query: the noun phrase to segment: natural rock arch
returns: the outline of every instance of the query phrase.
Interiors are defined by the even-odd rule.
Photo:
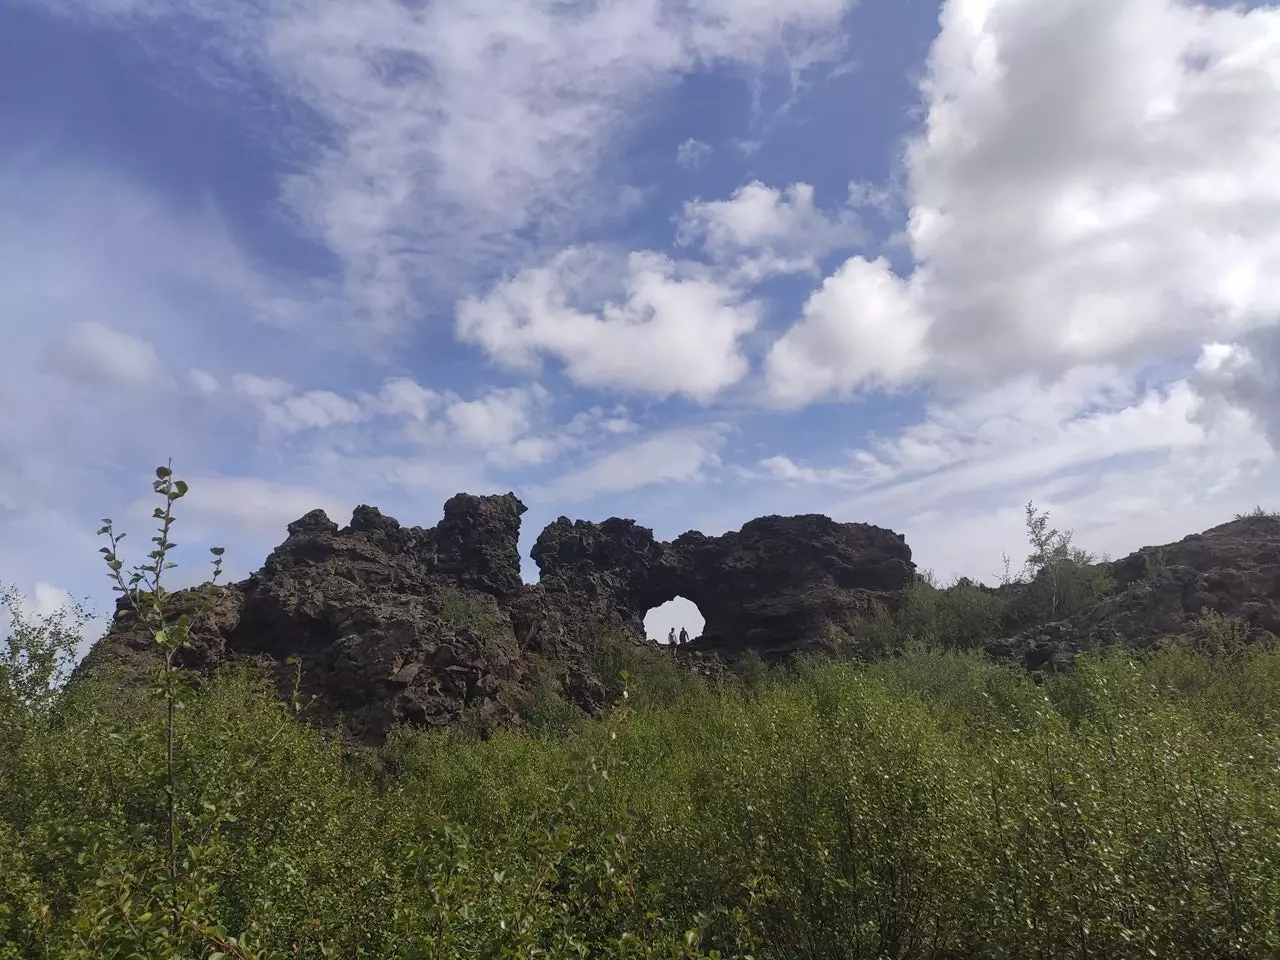
[[[294,681],[293,657],[302,661],[302,694],[317,701],[309,717],[343,726],[363,741],[378,742],[393,724],[448,725],[473,706],[496,722],[514,719],[520,690],[530,689],[543,665],[554,664],[569,699],[589,710],[602,705],[607,694],[593,667],[593,650],[607,637],[646,644],[643,621],[646,611],[679,595],[697,604],[707,622],[693,649],[733,655],[750,646],[775,657],[841,636],[854,636],[858,617],[875,601],[894,608],[914,573],[910,552],[901,535],[866,524],[840,524],[820,515],[761,518],[718,538],[691,531],[666,544],[632,520],[613,518],[597,523],[561,518],[544,528],[531,552],[543,575],[530,587],[521,581],[518,542],[523,504],[512,494],[478,497],[459,493],[445,504],[443,520],[433,528],[404,526],[370,506],[359,506],[343,529],[318,509],[290,524],[287,538],[249,579],[223,588],[215,611],[193,624],[194,647],[183,652],[182,666],[204,672],[229,662],[252,662],[269,671],[283,695]],[[109,633],[79,668],[80,675],[111,666],[137,677],[154,663],[157,647],[122,606]],[[192,596],[178,593],[172,613],[195,612]]]
[[[656,541],[651,530],[632,521],[614,518],[598,523],[560,518],[542,531],[531,553],[543,576],[537,588],[552,605],[580,611],[600,611],[609,624],[639,641],[645,638],[643,619],[648,610],[681,595],[697,605],[706,622],[697,647],[730,651],[752,648],[777,657],[837,634],[851,635],[859,617],[876,601],[894,610],[915,573],[910,550],[900,534],[867,524],[839,523],[819,514],[788,517],[770,516],[750,521],[741,530],[713,538],[693,530],[670,542]]]
[[[646,635],[650,641],[666,645],[671,631],[675,631],[677,641],[681,628],[686,629],[690,638],[695,640],[702,634],[705,624],[705,619],[697,605],[684,596],[678,596],[648,610],[644,617]]]

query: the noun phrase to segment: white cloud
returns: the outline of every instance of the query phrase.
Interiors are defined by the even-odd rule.
[[[457,308],[457,332],[462,339],[479,344],[493,359],[515,369],[536,370],[541,353],[561,359],[570,378],[585,386],[661,396],[682,395],[704,403],[741,379],[749,369],[739,341],[757,326],[760,305],[743,299],[737,290],[718,281],[696,264],[679,263],[652,252],[632,253],[622,271],[599,249],[571,248],[558,254],[547,266],[527,269],[480,297],[465,298]],[[621,299],[607,299],[620,286]]]
[[[789,457],[781,455],[775,455],[759,461],[757,465],[767,477],[783,481],[819,485],[842,485],[859,480],[861,472],[846,468],[819,468],[798,464]],[[749,478],[756,474],[749,470],[745,470],[741,473]]]
[[[389,416],[404,416],[417,421],[426,420],[429,414],[441,401],[440,395],[408,378],[392,378],[384,383],[377,397],[364,397],[365,405],[381,414]]]
[[[332,519],[341,524],[348,518],[355,504],[307,487],[301,487],[250,476],[196,476],[187,478],[191,489],[182,502],[183,516],[194,522],[200,522],[221,530],[228,525],[239,531],[261,538],[278,540],[283,538],[288,523],[317,508],[324,509]],[[148,498],[134,504],[134,511],[149,516],[154,499]]]
[[[679,166],[690,169],[702,166],[711,156],[713,149],[708,143],[690,138],[679,144],[676,154],[676,161]]]
[[[894,378],[902,371],[900,352],[865,358],[866,338],[837,336],[838,329],[927,331],[919,350],[920,374],[976,384],[1029,369],[1055,375],[1076,365],[1112,363],[1131,369],[1185,356],[1207,339],[1233,340],[1277,323],[1280,313],[1280,111],[1280,7],[1218,9],[1176,0],[947,0],[922,87],[928,112],[926,127],[907,152],[908,238],[916,267],[900,281],[884,261],[859,267],[841,312],[807,314],[779,344],[770,362],[770,385],[782,399],[797,403]]]
[[[1263,443],[1259,451],[1256,432],[1237,418],[1222,431],[1210,432],[1199,422],[1202,399],[1188,381],[1138,391],[1120,371],[1104,368],[1079,368],[1050,383],[1029,374],[964,399],[929,404],[925,418],[890,438],[876,440],[850,453],[844,463],[818,469],[777,454],[758,464],[767,476],[791,482],[825,484],[858,491],[863,502],[912,502],[919,510],[945,499],[986,494],[1044,482],[1057,475],[1096,469],[1098,464],[1127,457],[1180,454],[1222,443],[1231,450],[1230,465],[1271,458]],[[1217,467],[1226,472],[1230,464],[1221,460]]]
[[[505,448],[525,437],[531,427],[531,419],[535,405],[546,402],[550,397],[545,390],[536,387],[528,390],[520,388],[496,389],[474,400],[466,401],[456,400],[447,407],[445,415],[463,442],[485,448]],[[533,448],[526,446],[526,452],[532,452]]]
[[[723,441],[724,427],[718,426],[675,429],[648,438],[632,445],[609,453],[587,466],[530,491],[531,498],[539,500],[583,500],[600,493],[615,493],[664,482],[694,482],[703,478],[706,470],[719,463],[718,450]]]
[[[51,343],[46,353],[46,358],[51,370],[74,384],[136,389],[156,383],[162,377],[162,369],[156,353],[150,343],[97,322],[82,322],[69,325]]]
[[[766,361],[766,374],[771,398],[780,405],[799,406],[828,393],[846,397],[862,387],[896,387],[917,377],[926,368],[928,320],[917,308],[912,289],[891,272],[883,258],[870,262],[860,256],[850,259],[805,302],[802,320],[772,345]]]
[[[1280,335],[1260,336],[1251,339],[1251,346],[1235,343],[1214,343],[1206,345],[1196,366],[1194,381],[1197,389],[1206,399],[1208,407],[1203,415],[1210,423],[1225,414],[1220,405],[1226,404],[1229,412],[1233,408],[1247,411],[1259,421],[1274,449],[1280,452]]]
[[[509,262],[522,228],[536,221],[543,230],[599,214],[611,194],[596,182],[598,162],[647,97],[668,89],[672,78],[710,64],[734,63],[752,70],[779,68],[779,76],[841,53],[839,22],[854,0],[801,0],[781,6],[769,0],[690,0],[678,4],[609,0],[589,4],[502,0],[418,5],[382,0],[352,5],[312,0],[226,5],[140,0],[124,4],[65,0],[59,10],[116,21],[169,56],[169,31],[146,32],[146,18],[191,20],[207,53],[190,51],[202,76],[220,81],[233,95],[244,95],[246,75],[276,79],[278,87],[257,106],[269,119],[263,131],[275,141],[299,130],[297,100],[326,128],[295,151],[310,161],[285,184],[284,197],[301,227],[335,252],[346,269],[346,295],[383,329],[402,327],[425,282],[453,289],[480,266]]]
[[[358,403],[328,390],[313,390],[300,394],[294,394],[292,385],[283,380],[240,373],[232,376],[231,385],[233,390],[255,403],[261,414],[264,429],[270,432],[292,433],[312,429],[325,429],[338,425],[358,423],[370,417],[370,411]]]
[[[193,368],[189,372],[188,376],[192,386],[200,395],[207,397],[212,396],[220,391],[221,387],[219,382],[214,376],[203,370]]]
[[[717,263],[731,267],[741,282],[753,283],[775,274],[817,271],[820,257],[863,240],[864,234],[853,206],[845,205],[828,215],[815,206],[814,187],[800,181],[781,191],[756,180],[736,190],[729,200],[715,201],[693,200],[685,203],[678,221],[678,242],[684,245],[701,245]]]
[[[918,561],[944,575],[962,574],[993,579],[1001,552],[1026,555],[1020,505],[1031,499],[1053,511],[1063,526],[1076,528],[1081,544],[1093,550],[1125,553],[1145,544],[1165,542],[1226,520],[1274,490],[1280,462],[1260,434],[1256,420],[1238,408],[1225,406],[1208,419],[1197,387],[1185,380],[1143,390],[1116,369],[1080,368],[1050,383],[1029,375],[962,399],[930,404],[923,419],[894,435],[866,443],[831,463],[810,464],[779,453],[762,460],[745,476],[796,491],[816,509],[836,517],[880,523],[905,533]]]
[[[298,394],[288,381],[241,373],[231,377],[231,390],[253,403],[260,413],[262,430],[268,439],[309,430],[321,435],[314,442],[325,445],[324,432],[362,423],[360,449],[376,460],[390,456],[390,452],[407,442],[413,447],[450,448],[455,456],[479,452],[493,466],[509,468],[545,463],[572,451],[638,429],[621,406],[607,411],[597,405],[577,413],[567,423],[555,424],[550,415],[556,399],[541,385],[488,389],[471,399],[431,390],[406,377],[388,379],[376,394],[360,393],[355,400],[327,390],[313,390]],[[343,443],[348,454],[355,452],[349,437]],[[391,421],[394,430],[387,432],[385,421]]]
[[[43,582],[37,582],[33,591],[31,612],[35,617],[46,618],[71,605],[72,597],[68,591],[59,587]]]

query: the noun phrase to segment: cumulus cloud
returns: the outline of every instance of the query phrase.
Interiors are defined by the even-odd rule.
[[[1278,459],[1260,435],[1256,420],[1237,407],[1224,405],[1207,420],[1200,384],[1184,379],[1162,386],[1140,387],[1117,368],[1079,368],[1053,382],[1027,375],[957,400],[932,402],[918,422],[893,434],[862,443],[837,458],[813,463],[781,452],[762,459],[745,475],[802,499],[808,507],[840,517],[884,524],[905,533],[916,554],[944,573],[992,578],[1002,551],[1022,557],[1025,544],[1019,505],[1029,499],[1054,510],[1062,525],[1076,528],[1085,547],[1122,553],[1224,521],[1274,488]]]
[[[387,380],[376,396],[366,396],[361,399],[366,407],[380,414],[388,416],[403,416],[416,421],[426,420],[429,415],[442,401],[441,395],[409,378],[398,377]]]
[[[1251,337],[1250,346],[1239,343],[1213,343],[1205,345],[1196,366],[1193,382],[1209,404],[1203,416],[1211,423],[1223,414],[1221,405],[1250,412],[1262,426],[1273,449],[1280,453],[1280,335]]]
[[[818,396],[831,395],[846,397],[861,388],[899,386],[919,376],[926,367],[929,320],[919,308],[913,289],[892,273],[883,257],[871,262],[860,256],[850,259],[809,298],[803,307],[803,319],[771,347],[766,366],[770,397],[782,406],[801,406]]]
[[[1091,470],[1100,463],[1121,458],[1192,450],[1215,441],[1197,420],[1202,398],[1187,380],[1143,390],[1134,387],[1128,377],[1113,368],[1078,368],[1052,383],[1028,374],[958,400],[930,403],[925,418],[892,437],[878,440],[852,451],[843,463],[821,468],[796,463],[780,454],[758,464],[767,476],[793,482],[817,483],[862,490],[866,497],[910,500],[920,506],[943,498],[977,494],[1043,481],[1060,473]],[[1233,437],[1235,462],[1250,459],[1250,449],[1237,432]]]
[[[546,265],[522,271],[483,296],[464,299],[457,309],[457,333],[462,339],[478,344],[494,359],[510,368],[535,371],[543,353],[559,359],[572,379],[585,386],[650,394],[659,397],[681,395],[705,403],[746,375],[749,363],[741,351],[740,340],[757,326],[760,306],[698,265],[675,261],[654,252],[632,253],[621,268],[600,250],[578,246],[561,252]]]
[[[206,371],[199,369],[191,369],[188,374],[188,378],[193,389],[202,396],[212,396],[220,391],[221,385],[217,378]]]
[[[136,389],[156,383],[162,375],[162,368],[154,349],[150,343],[97,322],[83,322],[70,325],[57,336],[47,349],[46,358],[51,370],[71,382],[82,385]]]
[[[448,448],[453,456],[467,457],[478,452],[492,466],[509,469],[549,462],[567,454],[640,429],[621,405],[608,409],[596,405],[577,412],[565,422],[554,417],[555,396],[537,383],[526,387],[488,388],[468,400],[450,391],[440,394],[404,377],[388,379],[376,393],[360,393],[353,399],[325,389],[300,392],[286,380],[241,373],[230,378],[230,391],[253,404],[260,414],[262,434],[268,439],[306,432],[312,434],[312,453],[332,454],[325,433],[360,424],[361,448],[370,462],[393,462],[397,448]],[[411,452],[406,460],[394,460],[402,466],[414,460]],[[356,449],[344,439],[348,455]]]
[[[231,389],[255,404],[261,413],[264,430],[271,432],[291,433],[312,429],[326,429],[335,425],[359,423],[370,416],[370,410],[359,403],[327,390],[311,390],[297,395],[292,385],[280,379],[259,377],[251,374],[238,373],[231,378]]]
[[[529,433],[534,406],[551,399],[543,388],[535,387],[531,389],[516,388],[496,389],[476,399],[467,401],[457,400],[447,407],[445,414],[461,441],[485,448],[508,447]]]
[[[678,242],[684,245],[701,245],[716,262],[730,267],[739,279],[750,284],[776,274],[817,271],[821,256],[865,239],[855,208],[849,203],[828,214],[816,207],[814,187],[800,181],[781,191],[756,180],[736,190],[728,200],[712,201],[695,200],[686,202],[678,219]]]
[[[896,277],[884,260],[839,270],[847,289],[839,309],[809,309],[773,349],[767,364],[768,381],[777,398],[793,403],[849,392],[914,369],[919,374],[973,384],[1031,369],[1053,375],[1078,365],[1115,364],[1133,368],[1184,356],[1208,339],[1232,340],[1277,323],[1280,312],[1280,137],[1280,7],[1218,9],[1181,0],[946,0],[922,88],[928,119],[905,156],[909,215],[906,237],[916,265],[908,275]],[[845,329],[910,332],[910,356],[895,350],[867,358],[865,337],[843,337]],[[827,286],[814,297],[832,299]]]
[[[37,582],[35,586],[31,600],[32,612],[36,617],[45,618],[49,617],[71,605],[73,600],[69,592],[62,588],[43,582]]]
[[[710,157],[713,151],[711,145],[699,140],[689,138],[679,144],[676,154],[676,161],[679,166],[692,169],[702,166]]]

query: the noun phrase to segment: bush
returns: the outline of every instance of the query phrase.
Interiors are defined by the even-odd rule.
[[[1048,527],[1050,512],[1037,510],[1032,502],[1025,505],[1025,522],[1031,549],[1021,574],[1010,582],[1008,617],[1012,625],[1019,628],[1070,618],[1093,607],[1113,592],[1115,584],[1105,564],[1105,557],[1101,558],[1073,545],[1073,532]]]
[[[999,596],[966,578],[962,578],[948,587],[939,588],[924,580],[918,580],[908,588],[899,617],[902,633],[913,639],[948,649],[970,649],[979,647],[998,634],[1006,611],[1006,604]]]
[[[1257,504],[1251,511],[1243,513],[1237,513],[1233,516],[1235,520],[1241,520],[1255,518],[1280,518],[1280,511],[1269,510]]]
[[[476,738],[449,731],[397,730],[371,761],[297,719],[298,701],[280,702],[260,677],[229,671],[191,691],[162,668],[147,698],[126,698],[105,684],[79,683],[45,698],[6,697],[6,708],[23,731],[0,756],[0,958],[432,958],[779,958],[787,960],[910,958],[1246,958],[1280,956],[1280,813],[1275,802],[1275,771],[1280,761],[1280,652],[1264,645],[1174,643],[1143,655],[1117,650],[1080,654],[1075,672],[1037,683],[972,652],[907,641],[894,658],[870,664],[805,657],[786,674],[743,660],[740,682],[711,689],[677,671],[670,653],[606,644],[599,653],[631,674],[602,718],[561,728],[552,685],[530,707],[548,725]],[[1210,615],[1197,625],[1207,637],[1236,638],[1239,625]],[[184,628],[163,618],[164,591],[154,589],[162,629],[176,646]]]

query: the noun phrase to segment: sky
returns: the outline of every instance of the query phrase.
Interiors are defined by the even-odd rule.
[[[665,540],[691,528],[718,535],[760,515],[817,512],[903,532],[921,568],[994,582],[1003,556],[1024,557],[1023,504],[1032,500],[1088,549],[1117,556],[1228,521],[1234,512],[1280,503],[1280,6],[1156,0],[630,0],[0,0],[0,577],[49,609],[70,594],[105,610],[112,601],[94,533],[106,516],[146,546],[151,469],[169,459],[191,486],[175,528],[178,585],[203,578],[207,546],[224,545],[232,580],[256,570],[290,521],[319,506],[342,524],[364,502],[410,524],[435,525],[450,495],[514,491],[528,506],[521,542],[526,580],[538,578],[527,551],[554,518],[634,517]],[[687,602],[648,618],[652,636],[702,620]]]

